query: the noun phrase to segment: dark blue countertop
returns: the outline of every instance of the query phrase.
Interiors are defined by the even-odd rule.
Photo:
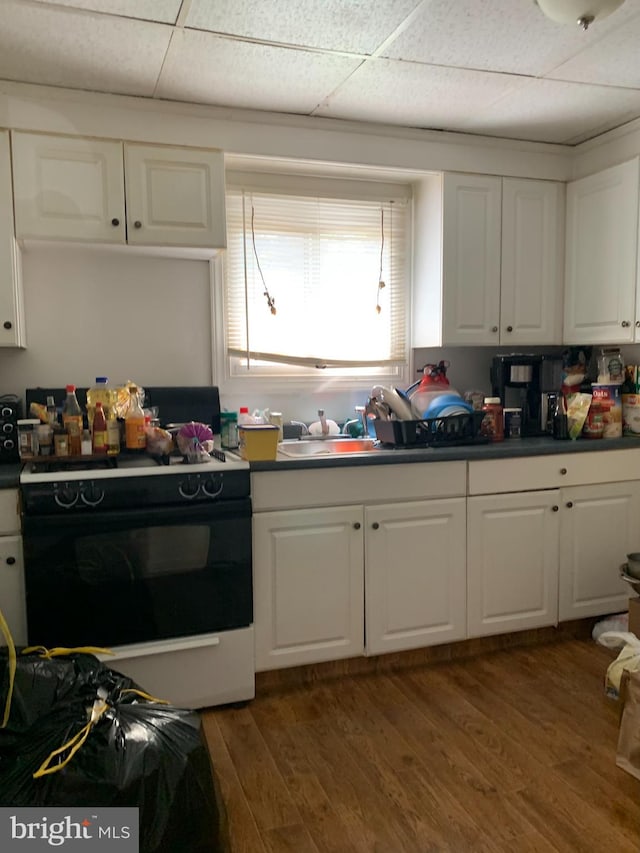
[[[401,448],[380,448],[360,454],[338,454],[292,458],[279,455],[276,460],[250,462],[252,472],[313,469],[336,467],[356,467],[374,465],[435,462],[456,460],[473,461],[558,454],[600,452],[614,450],[640,448],[640,438],[630,437],[626,438],[593,440],[585,439],[558,441],[551,438],[534,438],[512,439],[491,443],[448,447],[405,449]]]
[[[19,476],[22,465],[19,463],[8,463],[6,464],[0,464],[0,489],[15,488],[19,485]]]

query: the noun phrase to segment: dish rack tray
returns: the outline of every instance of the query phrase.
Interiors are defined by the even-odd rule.
[[[490,438],[480,434],[480,428],[485,412],[470,413],[430,419],[401,421],[376,419],[374,423],[377,438],[384,444],[403,448],[417,447],[450,446],[487,443]]]

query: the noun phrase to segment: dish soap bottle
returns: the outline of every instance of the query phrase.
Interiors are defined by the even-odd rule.
[[[129,390],[130,396],[130,403],[129,408],[125,416],[125,445],[127,450],[134,451],[140,451],[145,449],[146,445],[145,418],[138,396],[138,390],[136,386],[130,386]]]

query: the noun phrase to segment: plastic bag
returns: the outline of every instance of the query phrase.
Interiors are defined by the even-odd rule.
[[[0,804],[15,806],[130,806],[139,807],[140,853],[173,853],[182,849],[194,853],[218,853],[227,849],[225,812],[212,769],[198,714],[142,698],[140,688],[132,681],[107,667],[90,654],[72,654],[66,657],[44,659],[35,654],[18,654],[8,724],[0,730]],[[98,701],[106,706],[77,751],[64,766],[37,778],[33,776],[52,754],[87,726],[87,714]],[[0,702],[5,706],[9,667],[7,649],[0,649]],[[66,758],[64,753],[51,764]]]
[[[640,670],[640,640],[633,634],[626,632],[606,632],[597,640],[600,644],[613,649],[622,647],[617,657],[609,666],[606,673],[605,688],[607,695],[618,698],[620,694],[620,686],[624,669],[631,672]]]
[[[636,672],[630,672],[625,675],[623,691],[624,705],[620,725],[616,755],[616,765],[640,780],[640,674]]]
[[[567,408],[567,414],[569,438],[575,440],[580,436],[591,404],[592,398],[592,394],[575,393],[568,399]]]

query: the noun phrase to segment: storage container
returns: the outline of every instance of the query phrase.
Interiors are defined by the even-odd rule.
[[[240,457],[248,461],[276,460],[279,431],[278,426],[270,424],[247,424],[238,426],[239,444]]]

